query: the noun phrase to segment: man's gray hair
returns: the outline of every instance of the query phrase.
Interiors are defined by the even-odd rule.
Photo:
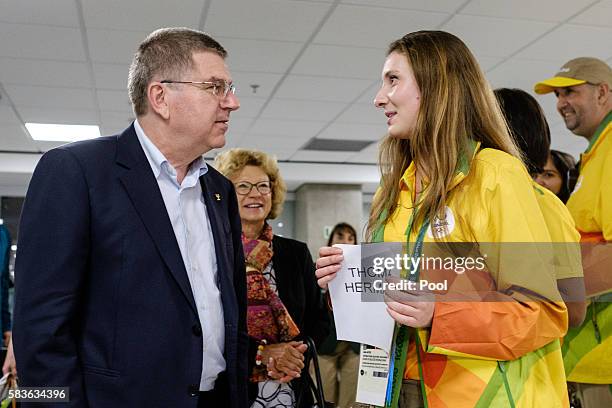
[[[187,28],[162,28],[151,33],[139,46],[134,56],[130,67],[128,81],[128,92],[135,115],[139,116],[147,113],[147,88],[152,79],[157,75],[164,76],[178,77],[182,74],[194,68],[192,56],[194,52],[211,51],[223,58],[227,55],[226,50],[215,40],[204,32]]]

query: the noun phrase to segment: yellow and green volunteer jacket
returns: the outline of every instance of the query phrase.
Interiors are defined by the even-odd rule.
[[[559,198],[549,190],[534,182],[531,184],[536,192],[535,196],[550,235],[551,241],[553,244],[553,257],[555,277],[558,280],[572,278],[583,278],[583,270],[579,243],[580,241],[580,235],[575,226],[575,223],[567,208]]]
[[[581,156],[579,179],[567,205],[581,234],[582,241],[589,252],[602,251],[609,251],[612,244],[612,113],[611,111],[597,129],[587,149]],[[563,354],[565,370],[569,381],[596,384],[612,384],[612,293],[608,292],[593,299],[587,309],[585,321],[580,327],[570,329],[563,341]],[[585,285],[588,293],[602,293],[601,288],[609,278],[599,278],[599,274],[611,274],[609,265],[602,267],[590,267],[593,253],[590,257],[585,254]]]
[[[551,263],[551,259],[504,259],[505,253],[489,254],[487,269],[503,301],[483,302],[436,301],[432,326],[418,331],[421,346],[418,350],[420,365],[417,370],[416,348],[411,344],[406,364],[406,376],[422,380],[427,406],[432,408],[461,407],[569,407],[559,339],[567,330],[567,310],[557,290],[555,276],[545,267],[539,268],[539,263]],[[479,150],[477,145],[471,164],[459,168],[454,180],[446,211],[446,236],[440,237],[448,242],[513,243],[550,243],[551,238],[540,210],[530,178],[521,161],[503,152],[487,148]],[[405,242],[407,225],[413,211],[414,163],[403,174],[400,187],[399,205],[385,226],[382,238],[387,242]],[[425,243],[435,241],[430,227],[425,237]],[[409,241],[414,242],[419,228],[413,228]],[[538,293],[545,301],[535,301],[529,294]],[[462,277],[470,280],[468,271]],[[534,278],[541,268],[543,274]]]
[[[581,155],[580,164],[580,174],[575,187],[568,201],[567,206],[575,221],[584,242],[603,241],[612,242],[612,113],[611,111],[597,129],[586,151]]]

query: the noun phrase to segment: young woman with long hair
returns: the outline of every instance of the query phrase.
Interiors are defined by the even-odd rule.
[[[550,243],[550,236],[535,197],[531,179],[510,136],[496,100],[476,60],[464,43],[452,34],[440,31],[420,31],[406,35],[390,44],[382,73],[382,84],[374,103],[387,116],[388,134],[380,145],[381,182],[372,204],[366,235],[369,241],[405,242],[409,256],[418,257],[427,251],[427,244],[448,243],[472,244],[482,257],[488,255],[485,271],[454,269],[449,291],[454,291],[454,299],[419,291],[385,292],[387,311],[397,323],[393,342],[394,369],[390,373],[391,390],[386,405],[393,407],[453,407],[568,406],[559,341],[567,329],[567,310],[557,290],[553,273],[547,268],[552,259],[537,248],[540,243]],[[321,288],[334,278],[343,258],[339,248],[322,247],[316,273]],[[469,300],[466,288],[486,289],[486,299]],[[421,277],[434,271],[421,270]],[[541,269],[534,279],[533,268]]]

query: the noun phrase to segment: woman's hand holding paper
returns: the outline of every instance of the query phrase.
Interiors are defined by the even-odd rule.
[[[385,302],[387,305],[387,311],[394,320],[399,323],[410,327],[419,328],[429,327],[432,321],[435,307],[435,297],[431,292],[417,289],[413,290],[385,290]],[[398,283],[402,280],[398,277],[390,276],[386,278],[386,282]]]

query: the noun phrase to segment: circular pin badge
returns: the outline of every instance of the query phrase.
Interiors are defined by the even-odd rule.
[[[430,224],[427,231],[427,236],[433,239],[437,239],[445,237],[451,234],[455,228],[455,220],[454,215],[450,207],[446,206],[445,209],[445,215],[443,219],[440,219],[437,215]]]

